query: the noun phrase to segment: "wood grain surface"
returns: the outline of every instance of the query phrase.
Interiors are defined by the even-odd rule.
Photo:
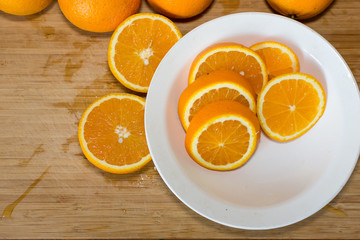
[[[312,216],[298,223],[278,229],[262,231],[252,231],[229,228],[208,220],[189,209],[168,189],[151,162],[139,172],[126,175],[117,175],[106,173],[96,168],[87,161],[81,151],[77,138],[77,124],[85,108],[98,97],[115,92],[132,92],[125,88],[112,76],[107,63],[107,49],[111,33],[98,34],[82,31],[67,21],[61,13],[56,0],[41,13],[25,17],[13,16],[0,12],[0,212],[3,216],[0,220],[0,238],[208,238],[326,238],[337,239],[360,238],[360,168],[358,163],[349,181],[339,195],[327,206]],[[335,0],[328,10],[314,19],[302,22],[326,38],[341,54],[351,69],[359,86],[360,82],[360,0]],[[233,13],[254,11],[273,12],[264,0],[215,0],[208,10],[199,16],[187,20],[175,21],[183,35],[201,24],[215,18]],[[147,3],[143,1],[139,12],[153,12]]]

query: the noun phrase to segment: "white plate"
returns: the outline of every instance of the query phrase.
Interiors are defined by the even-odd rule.
[[[199,214],[220,224],[243,229],[270,229],[288,225],[309,217],[327,204],[337,195],[349,178],[356,164],[360,150],[360,103],[359,92],[355,79],[342,57],[326,40],[313,30],[298,22],[275,14],[259,13],[239,13],[218,18],[202,25],[185,35],[168,53],[161,62],[154,76],[148,91],[145,112],[145,127],[150,152],[159,174],[174,194],[185,204]],[[315,76],[324,86],[327,96],[327,105],[324,115],[310,131],[296,140],[286,143],[279,143],[271,140],[262,134],[258,148],[247,164],[233,171],[219,172],[206,169],[194,162],[187,154],[184,145],[185,133],[178,118],[177,105],[180,94],[187,85],[187,78],[190,65],[195,56],[206,47],[214,43],[229,41],[241,43],[248,46],[263,40],[273,40],[281,42],[291,47],[299,57],[301,71]]]

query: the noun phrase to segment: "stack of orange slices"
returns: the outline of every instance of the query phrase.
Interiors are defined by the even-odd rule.
[[[325,93],[319,81],[311,75],[300,73],[300,67],[298,58],[294,51],[284,44],[273,41],[265,41],[253,45],[249,48],[237,43],[217,43],[205,49],[196,56],[190,68],[187,88],[181,94],[178,105],[178,112],[180,120],[186,133],[185,142],[185,147],[191,158],[204,167],[215,170],[230,170],[243,166],[255,151],[259,142],[261,129],[272,139],[279,141],[288,141],[298,138],[315,125],[322,115],[325,109],[326,101]]]

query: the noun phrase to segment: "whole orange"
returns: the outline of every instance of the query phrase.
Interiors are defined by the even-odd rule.
[[[209,7],[213,0],[158,0],[147,0],[150,5],[158,12],[171,18],[189,18],[197,15],[201,13],[207,8]]]
[[[124,20],[131,15],[137,12],[140,6],[141,0],[58,0],[59,5],[61,10],[67,19],[73,24],[81,29],[88,31],[95,32],[107,32],[112,31]]]
[[[296,0],[267,0],[267,1],[272,8],[283,15],[288,16],[295,19],[308,19],[313,17],[319,14],[325,10],[333,1],[334,0],[300,0],[302,1]]]
[[[0,10],[10,14],[17,15],[31,15],[39,12],[47,7],[53,0],[0,0]]]

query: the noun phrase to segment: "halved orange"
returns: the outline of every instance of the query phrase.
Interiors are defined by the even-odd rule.
[[[258,94],[267,81],[268,77],[265,64],[260,56],[252,50],[240,44],[236,43],[227,42],[225,43],[218,43],[210,46],[197,55],[192,64],[190,69],[188,83],[190,84],[203,75],[205,75],[215,70],[230,70],[238,72],[248,80],[252,86],[256,94]]]
[[[150,82],[155,71],[161,60],[170,49],[182,36],[176,25],[170,20],[162,15],[149,13],[141,13],[130,16],[117,27],[112,36],[109,44],[108,53],[108,63],[111,71],[117,80],[121,82],[126,87],[135,91],[142,92],[147,92]]]
[[[216,70],[206,75],[204,75],[198,78],[194,83],[189,85],[182,93],[179,99],[178,106],[178,114],[184,129],[187,130],[189,124],[194,116],[206,105],[213,102],[225,100],[231,100],[239,102],[248,107],[252,111],[256,114],[256,100],[255,95],[256,95],[248,81],[238,73],[230,70]]]
[[[88,107],[83,114],[79,124],[79,129],[78,133],[80,145],[85,156],[90,162],[102,170],[114,173],[127,173],[135,171],[141,168],[151,160],[151,157],[147,145],[144,126],[144,114],[145,100],[138,96],[131,94],[121,93],[107,95],[97,100]]]
[[[233,101],[219,101],[207,105],[195,115],[190,124],[185,139],[185,146],[187,151],[191,158],[204,167],[215,170],[231,170],[241,166],[252,156],[257,146],[260,136],[260,128],[258,120],[255,114],[241,103]]]
[[[326,98],[324,90],[320,83],[317,79],[310,75],[302,73],[289,73],[273,78],[264,88],[258,96],[257,109],[257,114],[260,121],[260,124],[265,133],[271,138],[280,141],[289,141],[297,138],[306,133],[309,129],[313,127],[323,114],[326,106]]]
[[[263,60],[264,60],[268,73],[269,80],[273,78],[282,74],[296,72],[300,72],[300,66],[299,61],[297,56],[293,50],[287,46],[281,43],[273,41],[266,41],[258,43],[251,46],[250,48],[260,55]]]

